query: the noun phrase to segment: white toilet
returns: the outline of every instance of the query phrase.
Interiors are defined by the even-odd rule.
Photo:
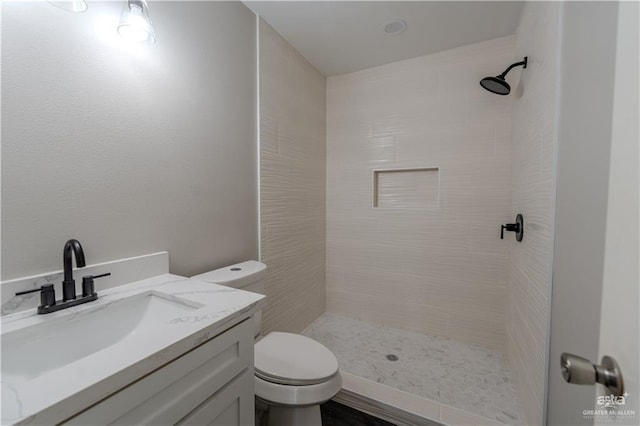
[[[261,321],[261,311],[253,317],[256,340],[255,349],[255,395],[269,406],[268,425],[273,426],[321,426],[320,405],[335,396],[341,388],[342,380],[335,355],[323,345],[305,336],[290,333],[272,332],[260,339]],[[232,287],[265,295],[264,280],[266,273],[266,265],[256,261],[247,261],[191,277],[199,280]]]

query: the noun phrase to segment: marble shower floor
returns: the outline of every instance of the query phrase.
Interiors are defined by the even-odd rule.
[[[498,351],[442,337],[437,337],[373,324],[326,312],[301,333],[322,343],[334,352],[343,371],[469,412],[505,424],[520,424],[524,423],[509,371],[502,354]],[[386,357],[389,353],[398,356],[397,361],[390,361]]]

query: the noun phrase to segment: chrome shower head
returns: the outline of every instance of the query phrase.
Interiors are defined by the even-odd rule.
[[[486,90],[499,95],[507,95],[510,93],[511,89],[510,85],[506,82],[506,76],[514,67],[521,66],[526,69],[527,65],[527,57],[524,57],[523,61],[515,63],[511,65],[501,74],[497,76],[493,77],[485,77],[480,81],[480,85]]]

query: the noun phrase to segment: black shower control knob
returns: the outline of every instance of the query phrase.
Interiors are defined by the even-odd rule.
[[[522,214],[517,214],[515,223],[510,223],[501,225],[501,234],[500,238],[504,240],[504,231],[514,232],[516,235],[516,239],[518,242],[522,241],[524,232],[524,223]]]

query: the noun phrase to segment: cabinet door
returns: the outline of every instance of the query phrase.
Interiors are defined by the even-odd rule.
[[[253,390],[254,382],[254,376],[252,371],[247,371],[241,376],[219,391],[181,421],[178,424],[182,426],[201,426],[205,425],[224,426],[254,426],[254,394]]]
[[[248,319],[219,335],[163,367],[116,393],[71,419],[65,424],[82,426],[115,424],[120,425],[171,425],[175,424],[245,371],[253,373],[253,322]]]

